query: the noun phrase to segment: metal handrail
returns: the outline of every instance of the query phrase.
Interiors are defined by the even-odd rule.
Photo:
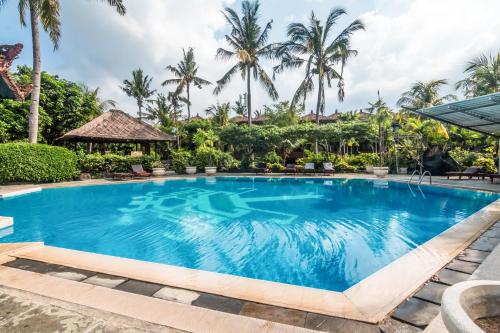
[[[429,184],[432,184],[432,176],[429,170],[425,171],[420,177],[418,185],[419,183],[420,185],[422,181],[426,174],[428,174],[430,178],[429,179]]]
[[[420,172],[416,170],[415,169],[411,176],[409,180],[408,179],[408,183],[409,185],[412,181],[414,176],[417,174],[419,175],[419,181],[420,179]]]

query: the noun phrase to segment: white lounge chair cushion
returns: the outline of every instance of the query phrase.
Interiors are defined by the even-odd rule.
[[[333,171],[334,170],[333,165],[331,162],[325,162],[327,163],[323,163],[323,166],[324,170],[329,170]]]
[[[314,163],[305,163],[304,169],[307,170],[314,170],[315,168],[315,167]]]

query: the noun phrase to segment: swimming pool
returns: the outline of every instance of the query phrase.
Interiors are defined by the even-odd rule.
[[[250,178],[218,177],[194,179],[46,189],[38,193],[7,199],[0,199],[0,216],[14,216],[14,228],[9,232],[0,229],[0,242],[44,241],[47,245],[179,266],[283,283],[341,292],[499,198],[498,194],[424,186],[419,188],[401,183],[360,179]]]

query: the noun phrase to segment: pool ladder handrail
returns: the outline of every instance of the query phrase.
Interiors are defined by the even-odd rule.
[[[422,173],[418,170],[415,170],[412,174],[409,180],[408,179],[408,184],[411,184],[413,179],[415,175],[417,175],[419,176],[418,181],[418,185],[420,185],[422,183],[423,179],[426,175],[429,175],[429,184],[432,184],[432,174],[427,170]]]

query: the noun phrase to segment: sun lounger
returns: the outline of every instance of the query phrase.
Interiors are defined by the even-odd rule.
[[[489,177],[491,181],[492,184],[494,181],[494,179],[500,179],[500,174],[490,174],[486,176]]]
[[[267,167],[267,163],[258,163],[254,168],[254,172],[257,174],[264,174],[269,173],[269,168]]]
[[[472,177],[477,177],[479,180],[480,178],[484,179],[489,174],[483,173],[481,171],[481,167],[476,166],[472,166],[461,172],[447,172],[444,174],[448,177],[446,178],[449,179],[454,176],[459,178],[457,179],[461,180],[463,176],[469,178],[467,179],[472,179]]]
[[[126,173],[119,172],[115,173],[112,173],[111,176],[113,180],[124,180],[129,179],[134,177],[135,176],[131,173]]]
[[[297,169],[295,164],[286,164],[284,172],[287,173],[293,173],[293,174],[297,173]]]
[[[305,163],[303,171],[305,173],[316,173],[315,164],[313,163]]]
[[[334,168],[332,163],[330,162],[324,162],[323,165],[323,173],[326,174],[333,174],[334,172]]]
[[[142,165],[138,164],[137,165],[133,165],[131,166],[133,175],[136,177],[148,177],[152,176],[152,173],[147,172],[144,170]]]

